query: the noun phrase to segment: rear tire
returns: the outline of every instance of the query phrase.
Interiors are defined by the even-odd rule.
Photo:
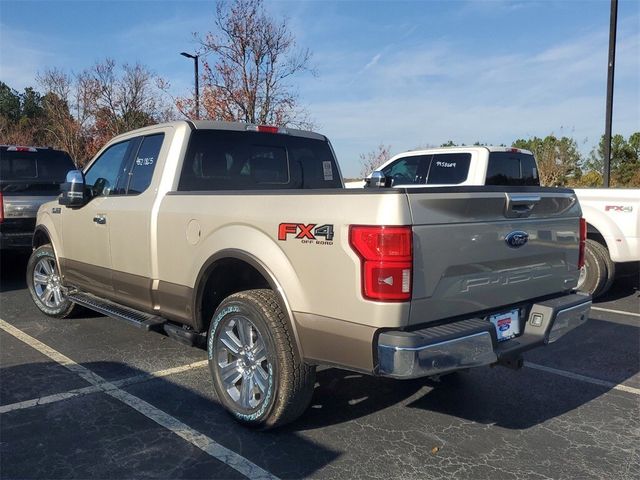
[[[311,401],[315,380],[315,367],[304,363],[300,357],[293,336],[288,327],[286,317],[273,291],[261,289],[240,292],[227,297],[217,308],[210,325],[207,346],[209,364],[217,396],[220,402],[237,421],[250,427],[268,429],[280,426],[293,421],[305,411]]]
[[[601,288],[597,292],[598,297],[602,296],[608,292],[614,281],[616,269],[615,268],[615,263],[611,259],[608,249],[602,244],[596,241],[591,240],[587,240],[590,244],[593,249],[600,257],[603,261],[605,265],[607,274],[604,282]]]
[[[607,264],[605,259],[598,248],[599,244],[593,240],[587,238],[585,246],[585,252],[584,265],[581,271],[577,289],[583,292],[591,294],[595,299],[607,282]]]
[[[50,244],[45,244],[34,250],[29,259],[27,266],[27,285],[32,298],[37,307],[44,313],[49,316],[57,318],[64,318],[70,315],[75,309],[75,304],[67,298],[63,288],[59,269],[53,249]]]

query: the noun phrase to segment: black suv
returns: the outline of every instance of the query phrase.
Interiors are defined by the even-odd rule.
[[[60,184],[64,182],[68,171],[76,168],[69,154],[63,151],[46,148],[19,146],[0,145],[0,249],[30,249],[32,244],[32,237],[34,230],[37,211],[41,204],[56,198],[60,192]]]

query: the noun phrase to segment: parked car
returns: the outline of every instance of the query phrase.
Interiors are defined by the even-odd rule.
[[[329,140],[320,133],[235,123],[181,121],[144,128],[118,137],[109,142],[83,170],[69,172],[60,200],[41,206],[26,280],[35,304],[47,315],[64,318],[78,304],[207,348],[212,380],[219,402],[241,423],[267,429],[295,420],[308,406],[313,392],[316,365],[325,364],[398,379],[440,375],[466,368],[497,364],[520,368],[524,351],[548,344],[587,320],[592,298],[575,292],[586,234],[578,202],[572,190],[535,187],[448,187],[436,189],[345,189]]]
[[[32,237],[34,232],[37,211],[41,204],[55,199],[60,192],[60,184],[64,182],[67,171],[76,167],[71,158],[66,152],[49,148],[42,148],[26,146],[0,145],[0,249],[30,249],[32,244]]]
[[[518,148],[476,146],[472,147],[452,147],[406,152],[395,156],[376,170],[376,176],[382,174],[388,186],[417,187],[451,185],[509,185],[538,186],[539,182],[536,162],[531,152]],[[578,284],[578,289],[597,297],[606,293],[615,279],[615,263],[640,261],[640,189],[574,189],[587,223],[587,235],[585,261]],[[364,186],[355,184],[350,187]]]

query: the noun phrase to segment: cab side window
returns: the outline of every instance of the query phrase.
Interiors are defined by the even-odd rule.
[[[383,171],[384,176],[393,180],[393,186],[404,185],[408,185],[422,183],[419,173],[425,159],[425,156],[409,156],[400,159],[388,166]]]
[[[130,179],[126,193],[129,195],[134,195],[142,193],[149,187],[164,138],[164,134],[157,134],[144,137],[140,146],[133,160],[129,175]]]
[[[126,167],[126,160],[129,156],[132,145],[131,139],[123,142],[113,145],[103,152],[97,160],[90,166],[89,170],[85,172],[85,184],[91,191],[93,196],[104,196],[117,193],[116,187],[124,175]]]

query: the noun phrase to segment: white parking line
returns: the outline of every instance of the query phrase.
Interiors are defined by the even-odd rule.
[[[524,362],[524,366],[534,369],[584,382],[612,389],[634,394],[640,396],[640,389],[624,385],[606,381],[563,370],[553,368],[529,362]]]
[[[640,313],[629,312],[625,311],[610,309],[600,307],[596,307],[592,306],[591,310],[601,311],[605,312],[618,314],[623,315],[627,315],[631,316],[640,317]]]
[[[107,388],[107,382],[102,384],[79,388],[60,393],[53,394],[37,398],[0,406],[0,414],[15,410],[19,410],[52,403],[76,397],[99,392],[103,392]],[[111,382],[111,385],[117,387],[123,387],[170,375],[205,366],[208,364],[208,360],[204,360],[181,366],[165,369],[149,373],[145,373],[131,377]]]
[[[250,479],[261,479],[278,480],[275,476],[238,454],[219,444],[209,437],[188,426],[172,416],[141,399],[119,388],[114,383],[108,381],[57,351],[6,322],[0,318],[0,328],[81,377],[110,396],[119,400],[160,425],[166,428],[214,458],[224,463]]]

